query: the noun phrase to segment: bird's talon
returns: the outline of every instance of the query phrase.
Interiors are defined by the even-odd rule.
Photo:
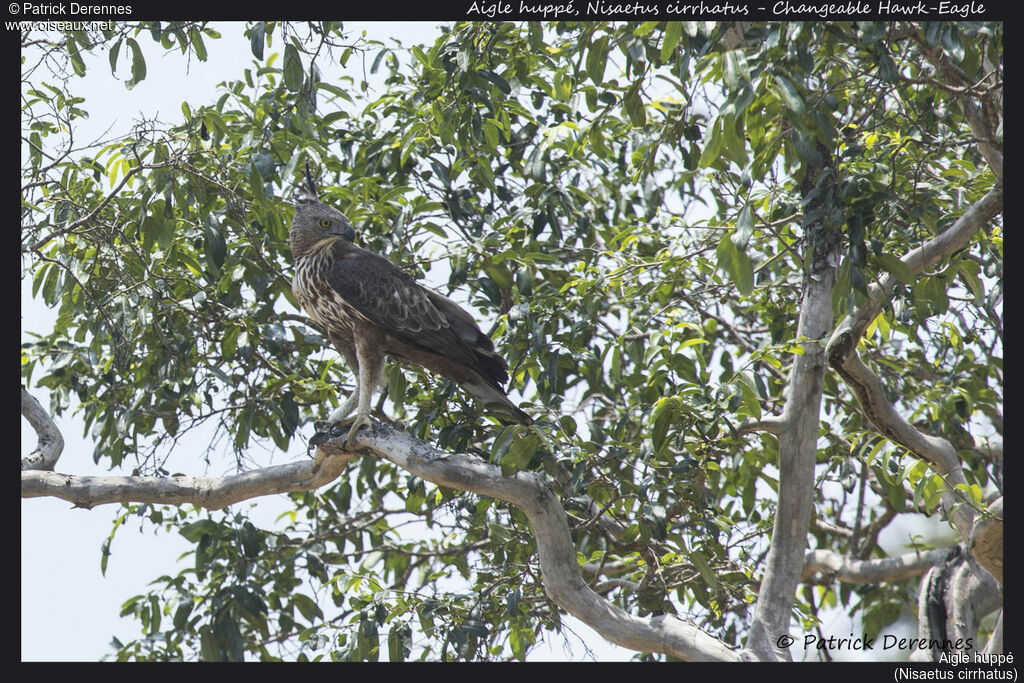
[[[352,450],[353,446],[353,439],[355,435],[361,427],[372,427],[371,421],[365,417],[357,417],[352,419],[352,423],[345,441],[345,450]]]

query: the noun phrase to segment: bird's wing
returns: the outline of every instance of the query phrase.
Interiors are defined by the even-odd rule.
[[[455,330],[445,313],[433,302],[430,293],[405,272],[382,257],[368,251],[349,247],[343,257],[335,259],[327,275],[329,286],[361,315],[395,338],[405,343],[459,362],[474,364],[475,355],[459,334],[470,316],[462,311],[465,318],[459,320],[459,329]]]
[[[451,378],[498,413],[501,420],[530,425],[533,420],[507,398],[502,387],[508,376],[506,363],[494,350],[492,341],[478,327],[470,314],[449,299],[417,284],[412,277],[380,256],[349,244],[338,251],[327,275],[328,285],[359,314],[402,344],[417,350],[398,349],[399,355]]]

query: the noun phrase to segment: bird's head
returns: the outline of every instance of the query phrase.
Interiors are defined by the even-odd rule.
[[[301,184],[294,200],[296,209],[291,226],[289,240],[294,257],[302,256],[315,244],[321,240],[330,237],[340,237],[350,242],[354,241],[355,233],[347,218],[339,211],[319,201],[315,185],[307,169],[305,182]]]

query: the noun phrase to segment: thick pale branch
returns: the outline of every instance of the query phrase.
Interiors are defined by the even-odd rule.
[[[21,396],[21,413],[29,422],[37,433],[38,441],[36,449],[28,456],[22,459],[21,470],[52,470],[61,455],[64,445],[62,434],[48,413],[30,393],[22,385]]]
[[[896,281],[890,274],[871,286],[871,300],[862,306],[837,327],[827,346],[829,363],[852,389],[865,415],[875,429],[891,440],[902,445],[931,464],[945,479],[950,488],[965,482],[955,450],[948,441],[921,433],[898,413],[885,394],[881,380],[861,361],[856,348],[867,327],[882,310],[884,300],[890,296]],[[998,185],[965,211],[949,229],[904,256],[901,261],[917,274],[967,245],[974,234],[1002,209],[1002,188]],[[973,516],[967,505],[957,505],[951,493],[943,496],[943,506],[964,541],[969,538]]]
[[[832,297],[841,245],[841,235],[821,223],[808,227],[806,271],[803,281],[796,335],[805,351],[794,358],[785,393],[786,399],[778,435],[778,455],[779,475],[778,500],[770,545],[745,652],[758,659],[790,660],[792,655],[787,649],[778,647],[778,638],[789,630],[793,603],[804,561],[815,486],[815,469],[824,379],[827,366],[824,350],[818,341],[827,337],[833,326]],[[828,151],[819,144],[823,163],[818,168],[806,168],[800,191],[807,199],[807,211],[812,212],[817,203],[812,186],[828,187],[835,184],[835,174]]]
[[[951,491],[957,485],[966,483],[956,451],[947,440],[922,433],[900,415],[886,396],[883,385],[876,375],[861,361],[859,356],[854,349],[841,361],[834,356],[830,356],[831,363],[854,392],[863,412],[874,428],[891,441],[900,444],[932,465],[945,480]],[[968,506],[960,504],[952,493],[944,493],[941,504],[963,539],[967,540],[973,521],[973,514]]]
[[[997,579],[1003,585],[1003,547],[1004,543],[1003,516],[1003,500],[1000,496],[988,509],[988,515],[979,520],[972,531],[970,539],[970,552],[977,562]]]
[[[1003,185],[997,185],[971,206],[945,231],[903,256],[901,260],[916,276],[966,246],[977,231],[981,229],[1002,210],[1003,196]],[[830,351],[842,341],[855,346],[867,328],[883,310],[884,304],[891,296],[899,279],[890,274],[885,276],[869,287],[870,300],[842,322],[834,332],[828,346]]]
[[[897,557],[867,560],[860,560],[827,550],[818,549],[808,552],[800,581],[810,581],[818,574],[844,582],[858,584],[870,584],[899,581],[924,574],[946,556],[947,550],[932,550],[921,553],[908,553]]]
[[[548,483],[537,474],[520,472],[513,477],[503,477],[500,468],[474,456],[446,453],[390,427],[377,426],[372,430],[361,430],[353,439],[357,452],[341,450],[346,433],[321,445],[314,460],[270,467],[225,477],[114,477],[76,476],[40,471],[22,472],[22,497],[57,497],[86,508],[105,503],[141,502],[178,505],[188,503],[214,509],[262,495],[313,489],[333,481],[359,452],[384,458],[423,479],[445,486],[501,499],[519,507],[527,515],[534,531],[546,592],[556,604],[586,623],[610,641],[635,651],[665,653],[685,660],[738,661],[741,656],[716,638],[670,614],[644,619],[632,616],[599,596],[585,584],[578,569],[575,550],[564,511]]]
[[[978,565],[971,556],[967,556],[956,571],[948,588],[947,609],[949,616],[947,628],[951,639],[962,639],[966,642],[974,642],[976,649],[980,644],[978,640],[978,629],[982,619],[1002,606],[1002,597],[999,585],[993,576]]]
[[[384,426],[377,426],[372,430],[362,430],[354,440],[359,450],[385,459],[421,478],[443,486],[476,493],[506,501],[521,509],[529,520],[535,536],[545,589],[551,599],[569,613],[586,623],[611,642],[636,651],[662,653],[690,661],[738,661],[740,655],[720,641],[696,627],[670,615],[642,619],[631,615],[599,596],[586,585],[580,574],[567,520],[559,500],[546,480],[534,473],[520,472],[510,477],[503,476],[499,467],[474,456],[441,451],[406,434]],[[325,466],[336,457],[347,457],[340,437],[320,446]]]
[[[73,503],[78,507],[90,508],[102,504],[140,502],[158,504],[179,505],[189,503],[210,509],[215,509],[260,496],[314,489],[329,483],[338,477],[353,454],[340,457],[332,457],[328,463],[319,459],[268,467],[226,477],[199,477],[189,476],[155,477],[130,476],[122,477],[79,476],[39,471],[22,472],[21,494],[23,498],[40,497],[56,497]]]
[[[784,417],[780,416],[769,416],[757,421],[744,422],[737,427],[737,431],[742,434],[760,431],[766,432],[777,436],[781,434],[786,427],[786,422]]]

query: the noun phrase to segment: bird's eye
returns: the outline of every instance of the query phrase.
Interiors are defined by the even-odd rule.
[[[331,219],[327,218],[321,218],[319,221],[319,225],[323,228],[327,228],[331,226],[332,222]]]

